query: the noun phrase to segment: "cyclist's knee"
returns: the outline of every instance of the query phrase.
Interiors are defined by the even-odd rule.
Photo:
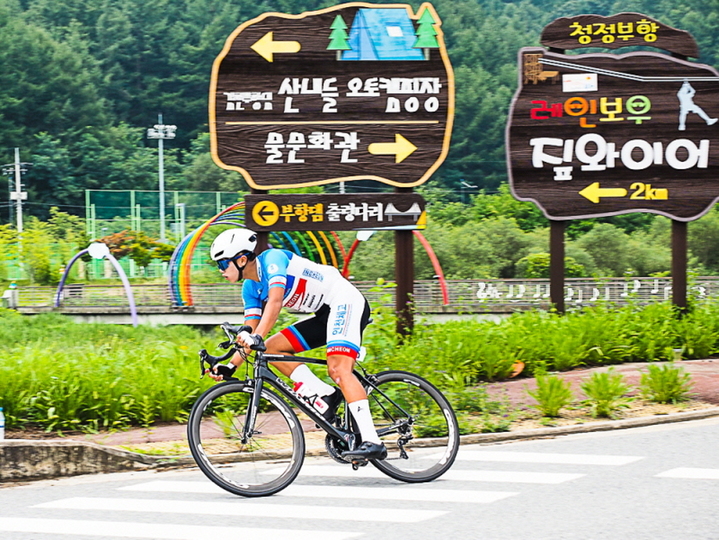
[[[327,357],[328,367],[328,373],[330,377],[335,383],[339,384],[342,379],[351,376],[354,363],[354,359],[350,357],[342,355],[332,355]]]

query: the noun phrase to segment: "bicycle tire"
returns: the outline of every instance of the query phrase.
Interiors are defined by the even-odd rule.
[[[368,398],[375,426],[388,451],[386,460],[370,460],[375,467],[392,478],[409,483],[428,482],[440,477],[454,464],[459,448],[459,428],[453,408],[439,390],[426,380],[409,372],[399,371],[386,371],[376,375],[375,385],[380,391],[367,386]],[[402,447],[398,442],[403,438],[406,442]]]
[[[202,394],[193,406],[188,423],[188,439],[191,452],[198,466],[207,477],[218,486],[234,494],[249,497],[269,496],[282,490],[293,482],[300,470],[304,459],[305,441],[300,423],[295,413],[278,394],[267,388],[263,388],[260,400],[260,407],[252,437],[245,444],[241,440],[249,399],[254,395],[254,387],[235,381],[215,385]]]

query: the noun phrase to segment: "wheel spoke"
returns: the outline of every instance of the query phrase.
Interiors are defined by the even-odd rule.
[[[264,388],[260,401],[260,407],[252,434],[246,438],[245,427],[248,406],[253,390],[240,383],[214,386],[200,398],[193,408],[188,429],[188,435],[193,456],[202,470],[211,480],[224,489],[245,496],[262,496],[274,493],[289,485],[299,472],[304,454],[304,438],[296,416],[283,400],[272,391]]]

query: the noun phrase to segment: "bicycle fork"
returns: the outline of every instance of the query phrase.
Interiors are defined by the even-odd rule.
[[[248,380],[247,384],[253,388],[252,396],[250,400],[241,437],[242,444],[248,444],[252,436],[256,434],[255,426],[260,405],[260,401],[263,387],[263,378],[261,374],[262,367],[255,364],[255,376],[252,380]]]

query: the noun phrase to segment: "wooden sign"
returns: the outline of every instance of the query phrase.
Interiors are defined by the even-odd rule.
[[[688,32],[676,29],[640,13],[622,13],[609,17],[594,15],[583,15],[557,19],[544,28],[540,40],[541,44],[554,49],[574,49],[586,47],[599,47],[613,49],[629,46],[651,46],[684,56],[697,58],[699,55],[697,43]]]
[[[211,153],[220,167],[241,172],[250,186],[256,189],[284,188],[371,179],[398,187],[412,187],[424,183],[447,156],[454,111],[454,80],[441,29],[441,22],[431,3],[421,4],[416,16],[409,5],[352,3],[298,15],[267,13],[240,26],[228,39],[213,67],[210,94]]]
[[[536,202],[548,218],[557,220],[607,216],[631,212],[654,212],[685,222],[698,218],[710,209],[719,195],[719,74],[711,67],[653,53],[562,55],[540,48],[523,48],[519,54],[519,88],[513,99],[507,131],[507,149],[511,189],[517,198]]]
[[[393,230],[424,229],[426,224],[425,200],[417,193],[376,193],[363,195],[323,194],[251,195],[246,196],[245,224],[249,229],[257,231],[316,231],[339,230]]]

